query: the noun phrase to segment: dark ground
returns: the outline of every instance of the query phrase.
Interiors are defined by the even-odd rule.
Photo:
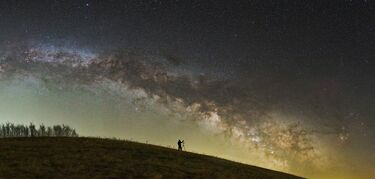
[[[92,138],[52,138],[45,137],[41,138],[6,138],[0,139],[0,178],[299,178],[292,175],[248,165],[238,163],[213,157],[186,152],[180,152],[176,150],[157,146],[126,141]]]

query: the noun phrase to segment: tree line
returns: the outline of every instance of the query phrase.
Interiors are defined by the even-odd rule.
[[[30,125],[17,124],[9,123],[10,122],[3,124],[0,125],[0,136],[1,138],[10,137],[59,137],[78,137],[78,133],[74,129],[67,125],[62,124],[62,125],[45,126],[44,124],[37,126],[32,123],[28,124]]]

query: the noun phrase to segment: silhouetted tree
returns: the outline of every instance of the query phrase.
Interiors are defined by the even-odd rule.
[[[44,124],[41,124],[39,127],[39,136],[47,136],[46,131]]]
[[[36,129],[34,124],[32,123],[31,122],[29,126],[30,132],[30,137],[35,137],[36,133]]]
[[[78,137],[78,135],[75,130],[74,128],[72,131],[71,137]]]
[[[53,136],[53,129],[51,127],[47,127],[47,136]]]

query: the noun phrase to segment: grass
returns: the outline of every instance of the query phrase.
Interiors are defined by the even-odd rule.
[[[295,176],[279,172],[217,158],[188,152],[181,152],[173,149],[157,146],[133,142],[117,140],[93,138],[42,137],[40,138],[6,138],[0,139],[0,178],[300,178]]]

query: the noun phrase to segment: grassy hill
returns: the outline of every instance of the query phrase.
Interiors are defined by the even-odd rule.
[[[218,158],[186,152],[180,152],[176,150],[157,146],[125,141],[93,138],[46,138],[6,138],[0,139],[0,178],[82,178],[187,178],[300,178],[295,176],[262,168],[242,164]]]

